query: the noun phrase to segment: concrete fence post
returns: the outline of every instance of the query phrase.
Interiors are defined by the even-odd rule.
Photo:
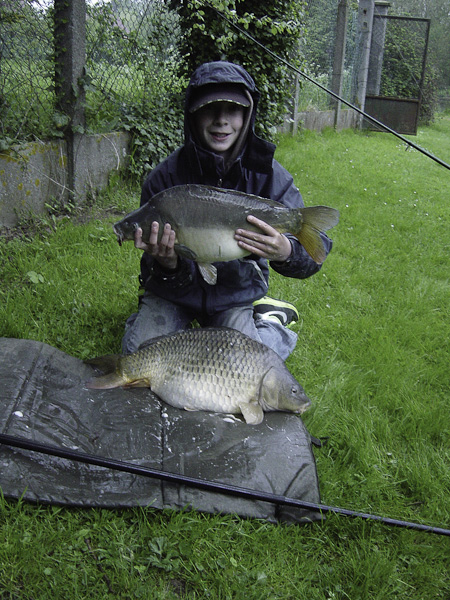
[[[366,93],[370,95],[380,95],[380,90],[382,69],[387,25],[387,19],[383,17],[387,17],[390,4],[388,1],[375,1],[374,17],[380,17],[382,18],[374,18],[372,32],[371,46],[369,62],[367,88]]]
[[[334,53],[332,78],[331,85],[331,91],[340,96],[342,95],[342,91],[344,72],[345,51],[346,43],[346,38],[348,18],[348,0],[339,0],[338,10],[337,11],[336,34]],[[334,128],[338,126],[341,108],[341,102],[333,98],[331,98],[331,106],[335,109]]]
[[[374,0],[359,0],[358,21],[357,54],[359,57],[359,66],[357,76],[355,98],[354,103],[359,109],[364,110],[365,106],[365,100],[367,87],[369,64],[373,22],[374,12]],[[363,117],[359,114],[358,125],[361,129],[363,122]]]
[[[69,196],[74,200],[84,200],[86,193],[84,179],[82,175],[80,161],[83,157],[83,138],[85,123],[85,94],[83,84],[83,79],[85,72],[86,48],[86,9],[85,0],[54,0],[55,18],[55,79],[56,109],[68,117],[68,122],[64,130],[67,147],[67,163]]]

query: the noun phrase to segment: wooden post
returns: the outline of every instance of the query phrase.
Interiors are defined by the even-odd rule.
[[[294,99],[293,116],[292,135],[296,135],[298,131],[298,127],[299,115],[298,116],[300,85],[299,79],[299,75],[297,72],[295,75],[295,94]]]

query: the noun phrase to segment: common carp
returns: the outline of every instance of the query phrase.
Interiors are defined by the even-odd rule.
[[[159,398],[172,406],[189,410],[201,410],[235,414],[242,414],[248,424],[258,424],[263,421],[264,411],[286,411],[299,414],[308,408],[311,402],[298,382],[291,374],[280,357],[271,349],[236,330],[225,328],[192,328],[156,338],[144,347],[133,353],[125,356],[113,355],[91,359],[86,362],[106,373],[87,382],[86,387],[93,389],[106,389],[118,387],[149,387]]]
[[[205,280],[212,285],[216,283],[217,270],[211,263],[228,261],[242,258],[250,254],[240,247],[234,237],[237,228],[260,231],[246,220],[248,215],[252,215],[274,227],[280,233],[293,233],[316,263],[321,264],[327,257],[320,234],[336,225],[339,220],[339,212],[335,209],[325,206],[318,206],[299,208],[289,208],[277,202],[238,191],[222,189],[203,185],[190,184],[172,187],[157,194],[141,207],[127,215],[113,226],[119,244],[127,240],[133,240],[137,227],[142,228],[144,240],[148,239],[152,222],[158,221],[161,235],[164,224],[169,223],[176,234],[175,251],[178,255],[196,261]]]

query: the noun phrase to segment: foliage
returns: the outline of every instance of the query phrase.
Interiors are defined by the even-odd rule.
[[[305,59],[312,74],[316,76],[325,73],[331,73],[332,66],[337,14],[336,9],[337,2],[330,2],[326,0],[308,0],[307,4],[306,21],[306,31],[305,42],[302,46],[301,51]],[[358,7],[357,1],[351,0],[348,7],[349,12],[353,11],[357,11]]]
[[[184,76],[189,76],[200,63],[218,60],[227,60],[242,65],[253,77],[261,94],[258,129],[266,137],[273,137],[274,127],[280,123],[285,112],[287,100],[292,93],[291,76],[287,67],[237,30],[227,21],[218,15],[215,9],[219,11],[232,23],[236,24],[277,55],[297,66],[301,65],[297,49],[304,33],[304,3],[292,0],[214,0],[207,4],[202,0],[185,0],[171,4],[176,5],[181,18],[182,33],[181,52],[183,59],[180,63],[180,73]]]
[[[433,120],[436,105],[437,85],[437,70],[429,60],[426,69],[422,88],[421,89],[424,56],[425,52],[425,28],[423,23],[411,21],[401,21],[389,20],[387,28],[384,47],[380,94],[384,96],[407,98],[421,98],[420,115],[421,122],[428,123]]]
[[[176,97],[171,95],[143,108],[137,105],[129,107],[123,117],[123,127],[132,134],[129,172],[132,177],[137,177],[138,182],[163,159],[176,149],[183,142],[183,100],[180,94]]]
[[[438,89],[442,89],[450,85],[450,71],[449,67],[450,45],[450,37],[448,33],[450,29],[450,13],[448,0],[434,0],[430,1],[418,0],[391,0],[391,6],[390,13],[431,19],[430,37],[429,44],[429,63],[435,70],[435,78]]]
[[[438,79],[438,73],[436,68],[431,64],[429,64],[426,69],[422,91],[420,111],[419,114],[419,121],[421,124],[428,125],[432,123],[435,119],[438,106],[438,87],[437,83]]]
[[[420,84],[424,54],[425,41],[423,31],[415,31],[410,28],[406,29],[403,21],[398,22],[390,21],[386,33],[383,57],[383,65],[380,94],[384,96],[391,96],[405,98],[419,98]]]

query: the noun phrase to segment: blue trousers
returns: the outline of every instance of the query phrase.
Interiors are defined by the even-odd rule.
[[[254,313],[252,305],[232,308],[211,316],[202,317],[169,301],[147,292],[142,296],[138,312],[134,313],[126,320],[125,333],[122,340],[122,352],[126,355],[137,350],[141,345],[149,340],[161,335],[166,335],[189,327],[195,318],[202,327],[227,327],[235,329],[268,346],[280,355],[284,361],[294,349],[297,341],[297,334],[280,323],[262,319],[260,315]]]

